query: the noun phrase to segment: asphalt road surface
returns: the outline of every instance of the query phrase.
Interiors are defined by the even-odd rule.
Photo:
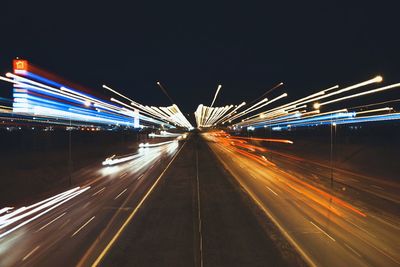
[[[104,259],[100,266],[293,266],[302,266],[304,263],[295,251],[277,231],[273,229],[274,240],[261,224],[258,217],[252,210],[251,206],[256,207],[250,200],[244,198],[245,194],[233,182],[233,178],[225,172],[205,142],[195,135],[187,143],[170,168],[166,173],[162,181],[133,221],[126,229]]]
[[[129,161],[110,166],[103,166],[100,161],[98,165],[87,168],[81,175],[86,182],[77,187],[61,193],[42,201],[22,207],[18,207],[8,210],[0,210],[0,266],[91,266],[105,248],[116,235],[126,221],[135,211],[171,160],[178,152],[184,141],[177,141],[160,146],[141,148],[136,154],[115,158],[122,159],[131,157]]]
[[[298,266],[304,264],[303,260],[311,266],[400,266],[399,186],[395,183],[343,170],[276,151],[266,151],[250,141],[236,142],[215,134],[203,134],[204,140],[195,135],[188,141],[182,140],[139,149],[135,154],[112,157],[108,162],[111,166],[93,165],[81,172],[81,185],[38,202],[28,204],[24,207],[0,208],[0,266],[217,266]]]
[[[307,262],[311,266],[400,266],[400,245],[399,194],[399,188],[396,184],[343,170],[333,169],[317,162],[312,162],[277,152],[259,152],[265,149],[250,145],[251,142],[230,140],[226,141],[225,137],[206,133],[204,137],[225,168],[230,172],[270,219],[274,221],[281,231]]]

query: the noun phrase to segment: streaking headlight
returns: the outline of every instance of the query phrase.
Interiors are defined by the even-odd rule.
[[[139,146],[141,148],[150,146],[149,145],[149,143],[140,143]]]
[[[102,165],[111,165],[113,161],[113,158],[117,155],[113,155],[110,157],[105,159],[102,163]]]

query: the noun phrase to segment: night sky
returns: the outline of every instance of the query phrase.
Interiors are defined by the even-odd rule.
[[[90,4],[85,1],[72,5],[70,1],[50,1],[46,4],[42,1],[11,1],[7,3],[2,1],[0,11],[1,38],[0,45],[0,70],[2,74],[11,70],[11,60],[17,56],[24,58],[43,68],[101,94],[105,93],[101,86],[105,83],[144,104],[155,105],[170,105],[169,100],[156,85],[157,79],[163,84],[184,113],[192,113],[200,103],[210,105],[218,83],[224,85],[215,105],[233,104],[253,100],[281,81],[285,82],[284,90],[292,97],[300,97],[319,89],[324,89],[336,84],[345,85],[368,79],[381,73],[388,82],[399,82],[400,57],[399,8],[380,1],[361,1],[357,4],[337,3],[325,4],[329,1],[242,1],[242,5],[231,1],[180,1],[125,1],[131,4],[121,4],[116,1],[108,1],[104,4],[94,1]],[[1,83],[0,90],[12,90],[8,84]]]

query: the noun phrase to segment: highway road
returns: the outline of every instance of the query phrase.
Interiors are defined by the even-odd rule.
[[[206,143],[197,134],[193,134],[191,139],[187,143],[163,177],[157,188],[146,201],[145,207],[139,211],[132,221],[104,258],[100,266],[144,266],[148,267],[171,266],[177,267],[204,266],[228,267],[257,266],[306,266],[297,253],[277,231],[273,224],[266,220],[258,208],[237,185],[231,176],[223,168]]]
[[[201,134],[220,162],[276,226],[310,266],[400,266],[400,250],[399,185],[392,181],[382,180],[329,166],[282,152],[267,150],[262,144],[263,140],[249,140],[245,138],[233,138],[222,132]],[[155,140],[154,144],[142,145],[133,155],[112,155],[102,163],[88,167],[79,174],[83,181],[80,185],[35,203],[27,203],[25,207],[0,208],[0,266],[90,266],[100,264],[106,254],[155,187],[162,176],[184,145],[184,141],[166,141]],[[217,174],[210,175],[211,167],[206,164],[209,156],[201,154],[200,167],[200,177],[204,177],[202,187],[206,186],[205,181],[211,184]],[[203,204],[206,208],[207,199],[215,205],[214,199],[221,199],[222,193],[218,197],[203,198]],[[203,228],[205,234],[218,223],[212,222]],[[271,141],[291,146],[290,140],[275,140]],[[235,220],[235,227],[247,233],[240,224],[240,220]],[[215,220],[217,213],[210,213],[209,221]],[[191,166],[190,156],[181,159]],[[202,221],[207,222],[207,213],[204,211]],[[232,196],[226,195],[226,200],[220,204],[227,203]],[[204,240],[205,252],[210,238]],[[221,215],[221,220],[230,217]],[[235,209],[231,209],[231,214],[235,215]],[[205,192],[211,192],[212,185]],[[190,209],[189,217],[193,215]]]
[[[133,217],[138,208],[144,201],[159,180],[162,174],[175,157],[185,142],[176,140],[155,146],[150,145],[141,147],[133,155],[117,156],[110,157],[102,166],[102,163],[86,168],[80,175],[83,183],[76,187],[36,203],[29,203],[24,207],[0,208],[0,266],[91,266],[98,258],[124,225]]]
[[[224,166],[274,223],[308,263],[311,266],[400,266],[400,229],[398,184],[377,179],[343,170],[333,169],[320,163],[308,161],[277,152],[273,153],[251,140],[229,137],[224,132],[203,134],[209,145]],[[289,141],[277,140],[284,145],[291,145]],[[331,173],[335,179],[331,187]]]

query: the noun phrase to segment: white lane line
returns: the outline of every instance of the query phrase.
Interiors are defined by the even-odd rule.
[[[124,178],[128,173],[126,172],[121,175],[120,174],[120,178]]]
[[[253,179],[258,180],[258,178],[251,173],[250,174],[250,175]]]
[[[92,196],[94,196],[100,193],[104,190],[105,190],[106,187],[103,187],[103,188],[94,193]]]
[[[141,179],[144,175],[145,174],[143,174],[139,176],[137,180]]]
[[[38,230],[36,231],[39,232],[40,231],[52,223],[66,214],[66,212],[64,212],[64,213],[60,215],[45,225],[43,226]]]
[[[75,236],[80,231],[88,224],[96,217],[94,216],[90,219],[76,231],[71,235],[71,237]]]
[[[202,238],[203,240],[202,233],[202,229],[201,210],[200,189],[199,172],[198,152],[197,145],[196,147],[196,174],[197,190],[198,216],[198,224],[199,230],[198,228],[199,234],[199,243],[200,263],[200,267],[203,267],[203,243]]]
[[[121,195],[127,191],[127,188],[125,189],[119,194],[114,198],[115,200],[119,198]]]
[[[323,230],[311,221],[309,222],[313,225],[323,233],[331,239],[331,240],[336,241],[336,240]]]
[[[360,257],[363,257],[361,255],[348,245],[345,243],[343,244],[355,254]]]
[[[266,186],[267,188],[268,189],[274,194],[277,196],[279,195],[270,188],[271,187]]]
[[[39,245],[37,246],[25,256],[22,258],[22,261],[24,261],[30,257],[35,251],[39,249],[40,246]]]

